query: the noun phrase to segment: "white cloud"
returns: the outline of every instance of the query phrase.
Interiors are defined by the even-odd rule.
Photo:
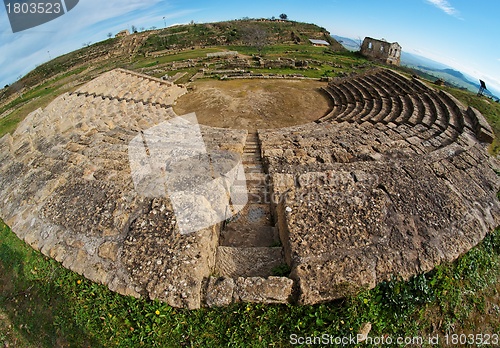
[[[459,12],[446,0],[425,0],[429,3],[435,6],[447,14],[453,16],[458,16]]]
[[[197,10],[177,9],[172,6],[170,1],[152,0],[86,0],[80,2],[74,9],[63,16],[40,26],[13,34],[7,21],[0,21],[0,63],[3,68],[0,71],[0,87],[13,82],[39,65],[47,61],[49,57],[53,58],[82,47],[83,42],[95,42],[106,39],[107,33],[114,33],[132,26],[149,28],[153,26],[164,27],[163,16],[168,21],[188,16]]]

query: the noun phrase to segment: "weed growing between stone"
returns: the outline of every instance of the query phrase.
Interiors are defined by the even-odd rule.
[[[373,290],[360,292],[357,296],[331,303],[312,306],[241,304],[223,308],[192,311],[172,308],[160,302],[121,296],[61,267],[57,262],[48,259],[19,240],[6,226],[2,224],[0,238],[0,340],[16,347],[51,347],[55,346],[96,347],[112,346],[127,347],[166,347],[189,346],[209,347],[218,346],[247,347],[290,346],[290,335],[295,334],[304,336],[326,334],[339,337],[357,333],[362,324],[368,322],[372,324],[371,336],[424,336],[448,333],[494,333],[500,330],[500,308],[498,308],[500,263],[500,229],[487,236],[481,244],[463,256],[453,264],[441,265],[428,274],[419,275],[405,282],[395,279],[380,284]]]

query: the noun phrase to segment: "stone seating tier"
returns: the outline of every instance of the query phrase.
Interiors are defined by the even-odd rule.
[[[396,275],[407,279],[417,273],[429,271],[438,263],[452,261],[472,247],[500,223],[500,206],[496,196],[500,180],[491,168],[498,168],[498,162],[487,154],[485,142],[493,140],[491,129],[478,111],[471,108],[467,110],[452,96],[444,92],[439,93],[417,80],[411,80],[388,70],[379,70],[370,74],[335,81],[327,87],[336,110],[316,123],[276,130],[260,130],[259,135],[264,162],[271,177],[274,209],[285,251],[285,258],[292,270],[291,277],[297,285],[298,303],[310,304],[337,299],[365,287],[369,288]]]
[[[331,301],[395,276],[406,278],[429,270],[441,262],[452,261],[478,243],[487,233],[500,224],[500,205],[497,199],[499,163],[487,154],[486,143],[493,140],[493,132],[482,115],[473,108],[466,108],[450,95],[436,91],[419,81],[385,69],[379,69],[363,75],[338,80],[323,89],[333,104],[331,112],[316,122],[288,128],[261,130],[250,138],[245,131],[200,126],[207,150],[215,152],[228,151],[243,157],[249,193],[260,200],[251,203],[257,213],[267,198],[271,201],[270,213],[277,226],[266,226],[274,238],[278,233],[284,249],[237,239],[237,227],[226,231],[224,246],[219,243],[221,223],[188,235],[179,234],[172,203],[167,197],[149,197],[135,189],[129,164],[128,144],[141,132],[176,117],[170,105],[187,89],[147,76],[119,69],[104,74],[73,92],[61,95],[43,110],[39,109],[28,115],[13,134],[0,138],[0,216],[20,238],[66,267],[121,294],[158,299],[176,307],[198,308],[203,305],[219,306],[241,301],[271,303],[293,302],[307,304]],[[289,277],[269,277],[270,268],[281,263],[282,255],[292,271]]]

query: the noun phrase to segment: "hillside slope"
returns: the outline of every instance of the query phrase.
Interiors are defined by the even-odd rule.
[[[109,39],[61,56],[39,66],[18,81],[7,88],[0,90],[0,104],[14,94],[20,93],[61,74],[65,74],[84,64],[88,65],[97,64],[104,65],[104,61],[111,60],[118,66],[127,62],[133,57],[139,55],[143,56],[149,53],[169,49],[180,49],[216,46],[243,45],[264,45],[287,44],[310,45],[308,39],[321,39],[329,42],[331,50],[337,52],[345,51],[345,48],[332,38],[327,30],[316,25],[291,21],[271,20],[253,20],[249,19],[214,23],[179,25],[162,29],[151,30],[120,37]]]

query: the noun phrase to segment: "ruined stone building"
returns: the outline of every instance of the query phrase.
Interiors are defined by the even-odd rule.
[[[361,48],[361,54],[367,57],[374,59],[379,60],[387,64],[400,65],[401,54],[402,48],[397,42],[391,43],[384,40],[379,40],[368,37],[366,37],[363,42]]]

